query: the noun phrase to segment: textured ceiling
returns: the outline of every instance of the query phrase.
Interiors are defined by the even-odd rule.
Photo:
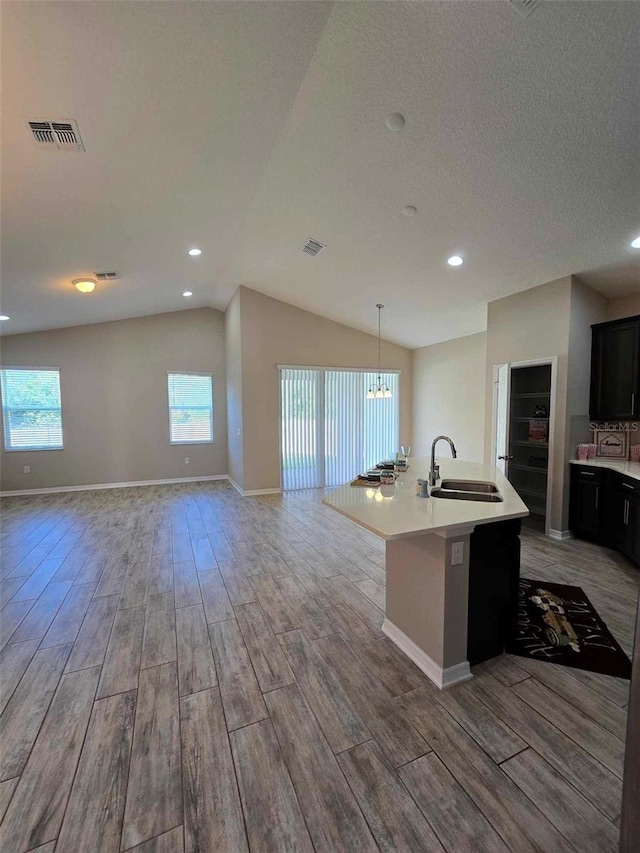
[[[194,290],[190,303],[224,309],[238,284],[245,285],[359,328],[376,331],[376,301],[385,302],[384,336],[412,347],[484,330],[487,301],[574,273],[609,297],[640,290],[640,254],[628,245],[640,231],[640,107],[640,3],[545,2],[525,20],[505,1],[479,3],[315,2],[4,3],[2,11],[2,311],[13,318],[1,330],[7,333],[92,322],[188,307],[181,291]],[[24,126],[25,118],[76,118],[86,146],[84,154],[35,149]],[[114,269],[123,274],[120,281],[100,284],[92,296],[77,295],[69,280],[87,273]],[[322,255],[311,259],[299,250],[307,236],[328,244]],[[388,131],[385,117],[396,110],[407,117],[403,132]],[[465,265],[454,270],[444,262],[453,252],[465,255]],[[185,255],[190,244],[204,249],[200,259]],[[400,212],[410,203],[419,210],[411,219]]]

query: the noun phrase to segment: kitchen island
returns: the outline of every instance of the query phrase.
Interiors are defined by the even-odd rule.
[[[429,459],[411,458],[408,471],[400,475],[394,485],[375,488],[344,486],[326,494],[323,503],[386,541],[386,609],[383,630],[440,689],[471,678],[470,665],[502,652],[507,634],[515,621],[520,557],[520,519],[528,515],[527,508],[504,475],[492,466],[444,458],[439,459],[441,483],[450,480],[494,484],[501,501],[447,499],[433,496],[426,498],[416,496],[416,480],[428,478]]]

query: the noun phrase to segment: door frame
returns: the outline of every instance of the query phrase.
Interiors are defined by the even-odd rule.
[[[542,358],[520,361],[494,363],[492,376],[493,388],[492,411],[491,462],[494,467],[497,459],[498,421],[498,380],[499,370],[506,366],[508,379],[506,412],[507,422],[507,436],[509,436],[511,401],[511,370],[517,368],[551,365],[551,372],[549,418],[548,457],[545,528],[545,535],[554,538],[551,523],[551,518],[553,506],[553,485],[557,473],[555,461],[555,437],[557,390],[557,356],[551,356]]]

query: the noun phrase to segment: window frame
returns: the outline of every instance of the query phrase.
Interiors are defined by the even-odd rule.
[[[39,452],[60,451],[65,449],[64,421],[64,417],[62,397],[62,369],[59,367],[24,365],[0,365],[0,372],[11,371],[31,371],[54,372],[58,373],[58,383],[60,403],[59,409],[60,415],[61,443],[59,445],[44,447],[7,447],[7,430],[5,412],[9,410],[9,407],[5,407],[4,395],[2,389],[2,384],[0,381],[0,408],[2,412],[2,436],[4,452],[10,453],[17,452]],[[52,409],[48,409],[45,411],[59,411]]]
[[[213,444],[215,439],[214,402],[214,390],[213,373],[201,371],[167,370],[167,406],[169,446],[198,445]],[[169,394],[169,376],[204,376],[210,378],[211,388],[211,439],[185,440],[172,440],[171,435],[172,426],[171,421],[171,414],[172,408],[186,408],[184,407],[172,407],[170,403]]]

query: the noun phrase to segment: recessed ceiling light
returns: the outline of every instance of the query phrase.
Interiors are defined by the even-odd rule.
[[[447,263],[452,266],[459,266],[463,264],[463,259],[461,256],[455,255],[448,258]]]
[[[388,128],[393,131],[398,131],[402,130],[405,124],[405,119],[403,115],[399,113],[391,113],[387,118],[386,123]]]
[[[417,212],[417,208],[415,206],[411,205],[406,205],[402,210],[403,215],[410,217],[414,216]]]
[[[631,241],[631,246],[634,248],[640,248],[640,236],[637,237]]]
[[[85,278],[81,278],[79,279],[73,280],[73,284],[79,292],[84,293],[91,293],[95,289],[96,283],[95,279]]]
[[[10,320],[10,317],[7,315],[2,314],[1,316],[0,314],[0,321],[5,321]]]
[[[185,290],[182,295],[185,297],[191,297],[193,294],[193,292],[188,290]]]
[[[193,247],[188,250],[188,254],[191,256],[198,256],[202,254],[202,250],[196,247]]]

